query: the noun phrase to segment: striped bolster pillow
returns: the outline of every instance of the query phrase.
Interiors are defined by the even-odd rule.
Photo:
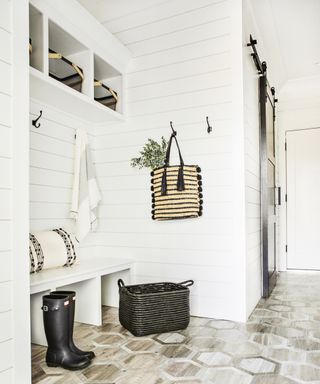
[[[30,269],[30,273],[38,272],[44,269],[54,268],[62,266],[72,266],[76,261],[76,254],[73,240],[71,235],[63,228],[59,228],[48,231],[44,231],[34,232],[29,234],[29,249]]]

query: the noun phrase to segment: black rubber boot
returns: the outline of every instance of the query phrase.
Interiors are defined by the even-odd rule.
[[[67,295],[69,298],[70,303],[69,310],[69,333],[69,346],[71,350],[72,351],[77,354],[81,356],[85,356],[91,360],[95,357],[95,355],[93,351],[83,351],[78,348],[74,343],[73,338],[74,320],[75,314],[75,305],[76,293],[73,291],[55,291],[50,293],[50,295]]]
[[[90,365],[91,361],[85,356],[81,356],[70,350],[69,343],[69,311],[70,303],[69,296],[55,296],[47,295],[43,297],[43,315],[44,327],[48,345],[46,356],[46,362],[49,367],[61,367],[70,370],[77,370],[82,369]]]

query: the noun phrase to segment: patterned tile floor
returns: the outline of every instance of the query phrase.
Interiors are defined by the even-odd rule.
[[[99,327],[76,323],[75,339],[79,347],[93,349],[97,356],[91,366],[81,371],[71,372],[58,368],[48,368],[44,361],[45,347],[33,346],[33,358],[32,362],[33,384],[96,384],[101,383],[132,384],[282,384],[307,383],[311,384],[320,383],[320,273],[281,273],[273,293],[269,299],[260,301],[257,307],[246,324],[220,320],[192,317],[187,330],[139,338],[135,338],[118,324],[117,309],[104,307],[103,314],[103,326]]]

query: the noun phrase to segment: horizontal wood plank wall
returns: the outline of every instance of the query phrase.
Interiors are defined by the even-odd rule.
[[[70,219],[70,211],[72,191],[74,154],[75,134],[76,128],[81,127],[89,128],[84,122],[36,101],[32,100],[30,106],[30,231],[47,230],[59,227],[64,227],[73,231],[73,220]],[[37,117],[41,109],[43,111],[40,128],[36,128],[31,124],[31,120]],[[92,132],[90,131],[88,140],[92,141]],[[86,250],[81,247],[79,250],[80,254]],[[84,241],[83,247],[87,246]]]
[[[252,50],[246,45],[249,40],[250,33],[254,34],[255,28],[252,24],[251,17],[245,6],[244,10],[243,57],[244,89],[244,118],[245,140],[245,173],[246,195],[246,308],[247,316],[250,315],[260,298],[262,290],[261,249],[260,220],[260,164],[259,141],[259,81],[256,68],[251,56]]]
[[[232,58],[235,30],[232,20],[233,0],[175,0],[149,3],[138,9],[140,3],[121,13],[116,4],[108,2],[110,16],[114,8],[116,16],[109,20],[102,8],[99,18],[132,52],[133,56],[126,78],[127,123],[97,127],[94,155],[98,178],[103,195],[103,203],[99,210],[99,229],[91,238],[92,244],[97,245],[101,255],[131,257],[136,260],[135,277],[137,282],[160,281],[166,280],[179,281],[191,278],[195,279],[195,286],[191,290],[193,315],[233,319],[240,318],[236,308],[238,289],[238,272],[235,267],[239,254],[234,241],[236,226],[233,212],[235,191],[233,187],[235,178],[233,145],[235,129],[242,129],[241,121],[235,128],[233,123],[235,98],[233,93],[235,65]],[[151,196],[149,170],[131,169],[130,159],[136,156],[148,138],[160,139],[162,135],[169,137],[171,119],[176,130],[186,164],[199,164],[202,169],[204,197],[204,215],[199,219],[165,222],[151,221]],[[206,115],[213,125],[213,133],[207,134]],[[173,163],[178,160],[173,155]]]
[[[11,110],[12,92],[11,73],[12,69],[11,48],[12,29],[11,26],[11,1],[5,0],[0,2],[0,39],[1,43],[0,58],[0,168],[1,172],[0,189],[0,298],[0,383],[13,384],[13,345],[12,314],[13,306],[11,298],[12,296],[12,246],[11,242],[12,228],[11,229],[12,217],[11,203],[12,199],[12,180],[11,176],[12,154],[11,150],[12,136],[12,121]]]

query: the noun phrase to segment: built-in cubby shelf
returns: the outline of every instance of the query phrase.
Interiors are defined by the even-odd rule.
[[[89,98],[88,96],[73,89],[59,82],[45,74],[31,67],[30,68],[30,95],[33,99],[38,100],[45,104],[53,107],[93,123],[100,123],[108,121],[122,121],[125,119],[123,115],[104,106],[94,100]]]
[[[44,69],[44,63],[43,51],[44,43],[43,45],[44,35],[43,14],[34,7],[31,4],[29,7],[29,38],[31,43],[32,49],[30,56],[30,66],[31,66],[41,71],[45,70]]]
[[[129,57],[127,49],[99,24],[92,25],[92,36],[84,35],[81,24],[77,25],[73,22],[77,18],[73,18],[70,24],[71,17],[63,17],[53,9],[50,9],[50,3],[36,0],[31,0],[29,8],[30,36],[32,43],[32,53],[30,57],[30,97],[41,102],[93,123],[102,123],[106,121],[124,121],[124,98],[123,85],[124,71]],[[58,53],[82,69],[84,77],[81,88],[81,92],[71,88],[49,75],[55,71],[55,60],[49,58],[49,49]],[[118,98],[115,111],[95,100],[95,80],[100,81],[115,92]],[[106,48],[101,50],[101,41],[97,42],[97,38],[105,40]],[[120,60],[115,59],[114,54],[119,51]],[[88,15],[88,23],[93,22]],[[114,52],[110,51],[110,44],[112,48]]]

